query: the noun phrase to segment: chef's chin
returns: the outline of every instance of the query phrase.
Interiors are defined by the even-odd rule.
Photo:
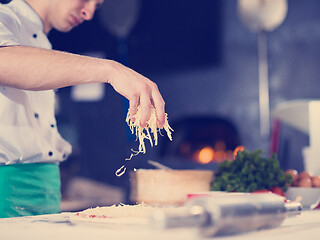
[[[71,31],[75,26],[74,27],[71,23],[67,23],[69,24],[66,24],[62,26],[56,26],[55,29],[60,32],[64,32],[65,33]]]

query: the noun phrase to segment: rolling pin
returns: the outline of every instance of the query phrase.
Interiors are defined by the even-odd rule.
[[[233,234],[250,231],[269,228],[279,227],[286,217],[294,215],[299,215],[302,209],[301,204],[294,202],[285,202],[283,197],[277,195],[272,193],[259,193],[257,194],[247,194],[230,196],[212,197],[196,197],[186,202],[181,212],[172,214],[161,210],[155,212],[150,218],[150,223],[154,228],[161,229],[184,227],[198,227],[201,235],[207,237],[218,235],[224,235]]]

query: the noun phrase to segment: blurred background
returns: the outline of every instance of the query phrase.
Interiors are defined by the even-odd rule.
[[[123,165],[133,149],[138,149],[138,143],[126,127],[125,119],[128,107],[127,101],[106,84],[64,88],[57,91],[57,114],[58,126],[63,137],[73,145],[73,153],[67,161],[61,164],[64,191],[71,178],[80,177],[122,189],[127,197],[130,183],[129,171],[135,168],[149,168],[148,160],[158,161],[174,168],[192,168],[215,169],[220,160],[231,156],[236,148],[242,146],[250,150],[262,149],[268,156],[272,144],[276,144],[276,150],[281,166],[285,169],[294,168],[300,171],[304,169],[302,153],[302,148],[309,145],[309,136],[301,131],[282,123],[275,126],[271,112],[280,104],[287,101],[299,99],[320,99],[320,2],[316,0],[303,1],[297,0],[288,0],[288,9],[283,22],[276,28],[266,33],[267,39],[270,127],[266,135],[261,133],[259,98],[259,77],[258,34],[245,26],[239,17],[237,0],[202,0],[198,1],[184,0],[171,1],[127,0],[106,0],[102,8],[98,10],[93,20],[85,23],[68,33],[51,32],[49,38],[54,49],[91,56],[116,60],[132,68],[156,82],[165,100],[169,122],[174,130],[172,144],[168,141],[164,131],[157,147],[151,148],[147,142],[147,153],[139,155],[127,162],[127,172],[121,177],[115,176],[115,171]],[[270,134],[276,126],[276,136]]]

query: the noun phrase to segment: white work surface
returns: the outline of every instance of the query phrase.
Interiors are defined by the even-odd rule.
[[[36,240],[40,239],[49,240],[51,239],[56,240],[85,240],[92,239],[96,240],[103,239],[114,239],[118,240],[122,239],[131,240],[137,239],[144,240],[170,239],[177,240],[181,239],[185,240],[192,239],[209,239],[207,238],[202,238],[197,229],[189,228],[185,228],[165,230],[156,230],[146,226],[141,226],[101,223],[71,222],[69,217],[72,213],[61,213],[63,214],[44,215],[28,217],[23,217],[0,219],[0,240]],[[320,210],[311,210],[309,211],[303,211],[301,215],[286,219],[280,226],[276,228],[256,231],[229,236],[212,237],[215,239],[232,240],[242,239],[249,240],[258,240],[269,239],[274,240],[278,239],[299,240],[303,239],[310,240],[320,240]]]

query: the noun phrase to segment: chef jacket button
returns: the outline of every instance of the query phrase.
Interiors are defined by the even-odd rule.
[[[33,34],[33,38],[37,38],[37,34]]]
[[[62,158],[63,157],[64,160],[67,156],[66,154],[63,154]]]
[[[36,114],[35,112],[34,117],[38,119],[39,118],[39,114],[37,112]]]
[[[50,125],[52,129],[53,128],[56,126],[53,124]]]
[[[53,154],[52,150],[51,152],[50,150],[48,153],[49,156],[52,156]]]

